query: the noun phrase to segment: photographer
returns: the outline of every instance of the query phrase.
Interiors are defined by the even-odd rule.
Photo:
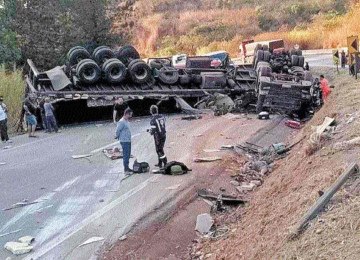
[[[166,131],[165,120],[164,116],[158,113],[158,108],[155,104],[150,107],[150,112],[152,116],[150,123],[151,127],[150,131],[149,129],[150,134],[154,136],[154,138],[156,150],[158,157],[158,162],[155,166],[162,168],[167,164],[167,160],[166,156],[164,152],[164,147],[166,139]]]

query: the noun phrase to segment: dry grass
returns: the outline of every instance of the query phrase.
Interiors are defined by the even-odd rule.
[[[20,70],[10,74],[6,74],[4,71],[0,71],[0,93],[4,98],[4,102],[7,106],[9,111],[9,122],[8,124],[10,132],[13,132],[15,129],[15,125],[20,115],[21,109],[21,105],[24,95],[24,83],[21,72]]]
[[[265,181],[262,187],[255,192],[249,206],[237,224],[230,226],[232,230],[237,229],[230,237],[221,241],[205,243],[203,249],[205,254],[212,253],[212,259],[358,259],[360,246],[358,217],[360,199],[339,193],[332,201],[333,208],[320,216],[329,227],[322,226],[322,230],[315,237],[316,228],[324,223],[312,222],[314,227],[309,228],[297,241],[289,241],[288,236],[304,214],[313,204],[318,197],[318,191],[327,189],[351,162],[358,160],[360,152],[359,148],[355,147],[351,150],[325,154],[323,148],[310,156],[305,154],[307,140],[313,131],[311,126],[321,124],[325,116],[331,116],[336,118],[339,133],[334,135],[332,139],[325,142],[324,147],[328,147],[337,142],[348,140],[360,135],[359,124],[360,118],[356,118],[352,124],[346,124],[350,114],[360,109],[360,92],[358,91],[360,84],[347,75],[342,75],[331,81],[336,87],[325,105],[299,134],[298,138],[305,136],[305,140],[293,149],[290,155],[277,163],[277,168]],[[334,78],[334,71],[330,69],[320,71],[332,79]],[[332,220],[335,216],[336,220]]]

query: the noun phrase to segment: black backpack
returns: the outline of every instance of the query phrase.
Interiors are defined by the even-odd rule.
[[[133,165],[133,172],[136,173],[145,173],[150,171],[150,167],[148,163],[146,162],[138,162],[136,159]]]

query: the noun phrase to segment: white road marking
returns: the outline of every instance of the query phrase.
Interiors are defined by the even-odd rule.
[[[160,177],[158,176],[153,176],[135,187],[127,192],[98,211],[86,218],[84,220],[68,229],[58,236],[54,238],[46,244],[42,245],[42,247],[37,249],[37,251],[27,256],[27,257],[22,260],[42,259],[43,256],[56,247],[68,239],[73,235],[78,232],[83,228],[101,217],[140,191],[146,187],[150,183],[151,183]]]
[[[96,149],[90,152],[92,154],[93,154],[103,151],[105,149],[116,145],[119,144],[119,141],[115,141],[117,142],[114,142],[110,144],[104,146]],[[132,138],[136,137],[140,135],[141,135],[141,133],[137,133],[139,134],[132,135]]]
[[[0,153],[3,152],[11,151],[19,148],[25,147],[27,146],[36,144],[47,140],[47,139],[54,138],[55,136],[50,136],[48,137],[42,138],[38,140],[31,142],[26,143],[21,145],[15,146],[8,149],[2,150],[0,150]],[[58,134],[56,136],[57,137],[62,135]]]

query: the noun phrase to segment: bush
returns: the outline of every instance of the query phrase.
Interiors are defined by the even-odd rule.
[[[8,125],[10,132],[14,132],[16,129],[16,124],[20,116],[21,111],[22,107],[22,103],[24,96],[24,82],[21,71],[16,71],[12,73],[5,73],[2,69],[0,72],[0,93],[4,98],[4,102],[7,106],[9,111],[8,117],[8,121],[9,121]]]

